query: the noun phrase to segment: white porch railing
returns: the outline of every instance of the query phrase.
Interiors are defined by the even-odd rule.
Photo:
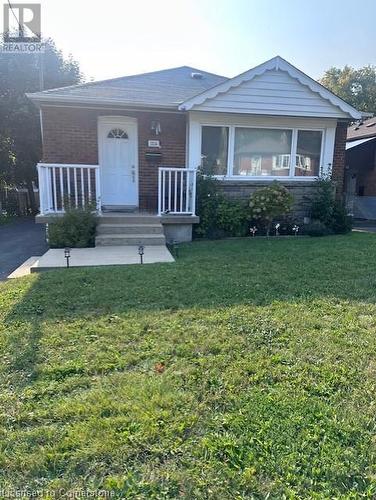
[[[159,167],[158,190],[158,215],[166,214],[177,215],[195,215],[196,197],[196,170],[192,169],[169,167]]]
[[[99,165],[65,164],[52,164],[41,163],[37,164],[40,197],[40,212],[42,215],[50,213],[63,213],[67,207],[84,207],[93,204],[100,212],[100,197],[101,195],[100,186]]]

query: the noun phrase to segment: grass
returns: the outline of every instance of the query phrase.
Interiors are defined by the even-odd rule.
[[[15,220],[15,216],[3,214],[4,213],[0,213],[0,226],[3,225],[7,224],[14,221]]]
[[[339,498],[376,497],[375,453],[376,380],[376,235],[358,234],[323,238],[255,239],[195,243],[181,247],[178,263],[50,272],[0,284],[1,393],[0,398],[0,488],[40,489],[47,499],[49,492],[104,489],[118,498]]]

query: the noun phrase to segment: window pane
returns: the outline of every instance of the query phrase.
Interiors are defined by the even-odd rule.
[[[295,176],[319,176],[320,162],[321,151],[322,135],[322,131],[308,131],[298,130],[297,147],[296,163],[295,172]]]
[[[202,166],[203,171],[207,174],[218,175],[227,175],[228,143],[228,127],[202,126],[202,146],[201,150]]]
[[[292,134],[291,130],[265,129],[243,128],[235,128],[234,170],[233,171],[234,175],[251,176],[289,176]]]

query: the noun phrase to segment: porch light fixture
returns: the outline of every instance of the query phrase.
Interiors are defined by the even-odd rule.
[[[138,253],[140,257],[140,263],[143,264],[144,247],[145,246],[141,245],[138,248]]]
[[[250,232],[252,235],[252,237],[255,237],[255,233],[257,232],[257,228],[258,227],[254,226],[250,228]]]
[[[68,268],[70,267],[69,263],[70,255],[71,257],[70,252],[70,247],[69,249],[68,247],[64,249],[64,256],[66,260],[66,267]]]
[[[151,123],[151,131],[157,136],[161,134],[161,125],[159,121],[155,120],[154,119]]]

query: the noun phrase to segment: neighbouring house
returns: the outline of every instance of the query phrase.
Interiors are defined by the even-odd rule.
[[[347,205],[355,218],[376,220],[376,117],[372,117],[366,120],[355,122],[348,127],[346,149],[345,189]]]
[[[39,166],[40,210],[39,221],[47,223],[51,215],[62,212],[67,203],[80,206],[94,201],[102,218],[96,244],[106,244],[151,242],[152,238],[146,239],[148,225],[158,224],[168,239],[190,240],[192,232],[192,224],[198,221],[195,211],[196,172],[198,167],[218,177],[225,192],[231,197],[248,197],[256,189],[277,179],[290,189],[295,199],[295,213],[301,217],[307,214],[307,202],[319,174],[331,171],[339,193],[343,192],[346,137],[348,122],[361,119],[361,113],[279,56],[231,79],[186,66],[143,74],[49,90],[28,95],[40,108],[43,142],[43,157]],[[142,219],[146,227],[129,229],[130,221],[139,223]],[[154,242],[161,242],[161,232],[154,226]],[[121,222],[123,227],[115,227],[114,221]]]

